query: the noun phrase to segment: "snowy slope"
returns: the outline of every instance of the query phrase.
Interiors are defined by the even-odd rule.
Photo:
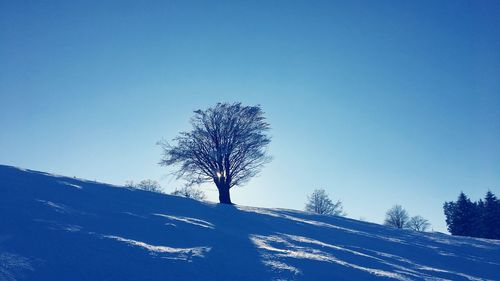
[[[128,189],[0,165],[0,280],[188,280],[500,280],[500,241],[455,237],[438,233],[419,233],[397,230],[374,224],[339,217],[319,216],[291,210],[255,208],[204,203],[182,198]]]

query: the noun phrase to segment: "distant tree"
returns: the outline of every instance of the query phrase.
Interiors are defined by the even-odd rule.
[[[129,180],[127,181],[126,181],[124,186],[128,188],[135,188],[136,186],[134,182],[134,181]]]
[[[141,181],[137,184],[136,184],[132,181],[127,181],[126,180],[125,187],[130,188],[138,189],[153,192],[162,193],[162,189],[160,184],[157,181],[153,180],[147,179]]]
[[[421,216],[417,215],[410,218],[404,227],[415,231],[423,232],[427,230],[430,226],[430,224],[427,219],[426,219]]]
[[[394,205],[393,207],[386,212],[386,215],[384,223],[385,225],[401,229],[405,227],[409,220],[409,216],[406,210],[400,205]]]
[[[219,203],[232,204],[230,197],[230,189],[235,186],[239,186],[249,181],[254,176],[258,174],[265,163],[269,162],[271,158],[267,154],[266,149],[271,140],[267,133],[270,127],[260,106],[244,106],[240,103],[229,104],[225,103],[219,103],[214,106],[204,110],[196,110],[190,122],[192,127],[191,131],[183,132],[174,140],[175,144],[170,144],[164,141],[159,143],[163,149],[163,157],[159,165],[178,167],[175,173],[178,177],[187,180],[190,185],[213,181],[219,192]]]
[[[324,189],[316,189],[312,194],[308,196],[307,201],[305,208],[306,211],[315,213],[319,214],[330,215],[344,216],[346,215],[343,209],[342,203],[339,199],[337,202],[333,203]]]
[[[147,179],[139,182],[136,187],[139,189],[147,191],[156,192],[161,193],[162,191],[161,185],[156,181],[154,180]]]
[[[171,193],[171,195],[180,196],[197,200],[204,200],[206,197],[205,193],[202,190],[196,189],[190,186],[184,186],[183,188],[177,189]]]
[[[443,207],[446,218],[446,222],[448,227],[448,231],[453,235],[468,236],[477,236],[480,231],[479,222],[480,221],[478,211],[477,204],[473,203],[463,192],[461,192],[456,202],[445,202]]]

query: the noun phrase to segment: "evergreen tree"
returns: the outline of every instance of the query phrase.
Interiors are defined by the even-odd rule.
[[[493,239],[500,239],[500,202],[492,192],[488,191],[486,194],[482,209],[481,224],[481,229],[482,233],[481,237]]]
[[[485,237],[484,234],[486,231],[486,227],[487,223],[486,223],[484,214],[485,212],[485,204],[484,202],[481,198],[476,204],[476,208],[477,214],[478,216],[476,220],[476,224],[475,237]]]
[[[444,211],[449,232],[454,235],[467,236],[477,236],[478,216],[477,208],[477,204],[472,202],[462,191],[458,198],[457,202],[445,202],[444,207]]]
[[[446,222],[448,231],[453,235],[456,235],[457,231],[455,230],[459,227],[457,227],[455,221],[455,217],[456,203],[452,201],[448,202],[445,202],[443,206],[444,213],[446,218]]]

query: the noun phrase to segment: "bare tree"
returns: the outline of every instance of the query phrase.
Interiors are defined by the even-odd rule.
[[[421,216],[417,215],[410,218],[408,222],[406,223],[405,227],[412,230],[422,232],[426,231],[430,226],[430,224],[427,219],[426,219]]]
[[[162,188],[160,184],[157,181],[149,179],[148,179],[140,181],[137,185],[132,181],[126,181],[125,186],[125,187],[130,188],[138,189],[152,192],[163,193]]]
[[[206,197],[205,193],[201,190],[188,186],[184,186],[183,188],[177,189],[171,193],[171,195],[180,196],[197,200],[204,200]]]
[[[324,189],[316,189],[312,194],[308,196],[306,205],[304,210],[311,212],[319,214],[344,216],[346,215],[343,209],[342,203],[339,199],[335,204],[330,198]]]
[[[129,180],[128,179],[125,183],[124,187],[129,188],[136,188],[136,186],[134,182],[135,181]]]
[[[148,191],[161,193],[162,191],[161,185],[156,181],[154,180],[147,179],[139,182],[136,186],[136,188]]]
[[[401,229],[404,228],[409,219],[409,216],[406,210],[400,205],[396,205],[389,209],[386,213],[386,217],[384,223],[385,225],[390,226]]]
[[[231,204],[230,191],[232,187],[242,185],[259,173],[264,164],[272,159],[267,155],[266,149],[271,140],[267,133],[270,128],[263,115],[264,114],[260,106],[244,106],[239,103],[230,104],[226,103],[218,103],[213,107],[203,110],[196,110],[191,120],[192,130],[187,132],[181,132],[179,136],[174,139],[175,145],[164,141],[159,143],[163,149],[163,155],[160,165],[177,167],[175,174],[180,178],[187,180],[190,185],[213,181],[218,189],[220,203]]]

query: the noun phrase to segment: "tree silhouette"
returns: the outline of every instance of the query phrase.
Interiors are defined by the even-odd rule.
[[[335,204],[330,198],[324,189],[316,189],[312,194],[308,196],[307,201],[305,208],[306,211],[315,213],[319,214],[334,215],[344,216],[346,215],[343,209],[342,203],[339,199]]]
[[[172,192],[171,195],[179,196],[192,199],[199,200],[204,200],[206,197],[205,193],[201,190],[188,186],[183,186],[183,187]]]
[[[145,179],[136,184],[132,181],[127,181],[126,180],[125,187],[130,188],[138,189],[152,192],[163,193],[162,187],[161,186],[157,181],[149,179]]]
[[[240,186],[259,173],[264,164],[272,159],[267,155],[266,149],[271,140],[267,133],[270,128],[264,116],[260,106],[244,106],[240,103],[229,104],[225,103],[217,103],[216,105],[204,110],[196,110],[191,120],[192,130],[187,132],[181,132],[179,136],[174,139],[175,145],[164,141],[159,143],[163,149],[163,157],[160,164],[166,166],[174,166],[178,168],[174,173],[180,178],[187,180],[189,185],[213,181],[218,189],[220,203],[232,204],[230,197],[230,189],[235,186]]]
[[[462,191],[460,194],[456,202],[445,202],[443,207],[449,232],[453,235],[467,236],[494,239],[500,239],[500,200],[490,191],[488,191],[485,196],[484,201],[480,199],[478,202],[472,202]]]
[[[148,191],[161,193],[162,191],[161,185],[156,181],[148,179],[140,181],[137,185],[136,188]]]
[[[484,204],[480,214],[482,214],[481,219],[481,223],[482,237],[493,239],[497,239],[500,238],[500,202],[492,192],[488,191],[485,196]]]
[[[409,216],[406,210],[400,205],[394,205],[392,208],[387,211],[386,216],[384,223],[386,225],[401,229],[405,227],[409,219]]]
[[[430,224],[427,219],[426,219],[419,215],[418,215],[410,218],[404,227],[415,231],[423,232],[427,230],[430,226]]]
[[[445,202],[443,207],[446,218],[446,222],[448,227],[448,231],[453,235],[468,236],[477,236],[481,231],[479,225],[479,216],[477,208],[477,204],[473,202],[462,192],[461,192],[456,202]]]

